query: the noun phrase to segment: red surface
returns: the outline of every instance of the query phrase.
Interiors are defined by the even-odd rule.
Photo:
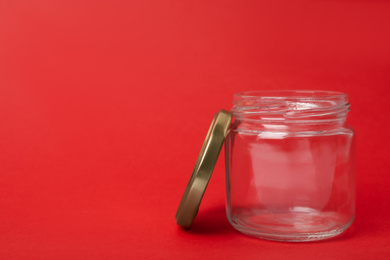
[[[293,1],[289,0],[249,1],[43,1],[1,0],[0,5],[0,259],[208,259],[388,259],[390,255],[389,123],[390,73],[390,1],[341,0]],[[325,242],[290,244],[252,239],[238,233],[228,224],[224,211],[224,160],[219,160],[192,231],[184,231],[176,226],[174,215],[214,112],[221,108],[230,109],[234,92],[259,89],[319,89],[349,92],[352,105],[349,120],[356,128],[358,136],[357,171],[357,215],[351,230],[341,238]]]

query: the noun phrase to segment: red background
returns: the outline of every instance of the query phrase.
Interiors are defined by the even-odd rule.
[[[389,136],[390,38],[390,1],[338,0],[178,1],[118,1],[38,0],[34,1],[0,0],[0,259],[194,259],[205,258],[234,259],[315,259],[384,259],[390,256]],[[348,92],[352,104],[349,120],[358,132],[357,173],[357,210],[355,223],[345,236],[328,242],[291,244],[258,240],[239,234],[228,224],[224,210],[224,162],[219,160],[192,230],[184,231],[176,226],[174,216],[213,114],[221,108],[230,109],[233,92],[266,89],[320,89]]]

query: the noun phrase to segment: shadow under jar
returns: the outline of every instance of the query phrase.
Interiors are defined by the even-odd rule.
[[[232,111],[235,121],[231,126],[225,145],[227,196],[227,215],[230,222],[240,232],[259,238],[282,241],[313,241],[331,238],[340,234],[352,224],[354,218],[355,204],[354,152],[355,140],[353,128],[345,123],[349,107],[347,95],[339,92],[317,91],[260,91],[258,92],[246,92],[235,94]]]

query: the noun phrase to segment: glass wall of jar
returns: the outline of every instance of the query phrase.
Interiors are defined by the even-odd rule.
[[[346,122],[349,105],[347,95],[339,92],[317,91],[260,91],[258,92],[246,92],[235,94],[232,112],[235,119],[225,144],[226,152],[227,214],[231,224],[238,230],[249,235],[266,239],[284,241],[312,241],[325,239],[337,236],[346,230],[353,223],[355,208],[354,154],[355,139],[353,129]]]

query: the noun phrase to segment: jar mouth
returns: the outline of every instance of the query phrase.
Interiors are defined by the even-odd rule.
[[[232,111],[236,119],[244,120],[267,121],[292,121],[306,123],[309,121],[321,121],[323,122],[341,119],[345,119],[349,110],[348,96],[345,93],[332,91],[310,90],[268,90],[264,91],[255,91],[243,92],[235,94]]]
[[[291,99],[308,100],[319,99],[323,100],[328,99],[337,99],[346,100],[348,95],[342,92],[333,91],[313,90],[263,90],[261,91],[253,91],[241,92],[234,94],[234,98],[251,99]]]

